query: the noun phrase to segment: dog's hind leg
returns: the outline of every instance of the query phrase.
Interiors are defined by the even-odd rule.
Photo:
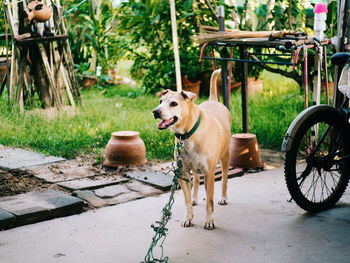
[[[222,193],[221,200],[217,203],[220,205],[225,205],[228,203],[227,192],[228,176],[229,164],[230,160],[229,153],[227,150],[227,152],[221,160],[222,174],[222,180],[221,178],[222,184]]]
[[[192,205],[194,206],[198,204],[198,196],[199,180],[199,174],[197,173],[193,173],[193,182],[192,199]]]
[[[188,227],[192,226],[192,222],[191,222],[193,218],[193,210],[191,198],[191,182],[183,180],[180,179],[179,182],[180,185],[182,190],[183,190],[184,197],[186,209],[185,216],[181,223],[182,226],[184,227]],[[186,173],[184,177],[185,178],[190,178],[188,173]]]

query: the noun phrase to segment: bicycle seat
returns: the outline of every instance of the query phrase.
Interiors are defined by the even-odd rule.
[[[335,53],[337,54],[332,55],[331,60],[332,64],[337,65],[341,65],[345,63],[346,63],[346,62],[350,57],[350,53],[344,52],[338,52],[340,53]]]

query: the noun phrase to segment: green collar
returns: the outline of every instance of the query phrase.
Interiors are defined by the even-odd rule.
[[[183,134],[175,133],[176,138],[178,138],[180,140],[185,140],[189,138],[195,133],[199,126],[201,121],[201,112],[195,124],[191,130],[187,133]]]

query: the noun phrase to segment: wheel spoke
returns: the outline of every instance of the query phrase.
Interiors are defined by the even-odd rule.
[[[345,190],[349,176],[349,164],[345,163],[344,157],[350,157],[349,150],[343,147],[349,144],[335,119],[331,114],[334,114],[330,111],[324,115],[316,114],[303,120],[303,125],[297,128],[291,152],[286,153],[286,181],[292,197],[298,205],[306,210],[313,212],[328,208],[337,202],[341,195]]]

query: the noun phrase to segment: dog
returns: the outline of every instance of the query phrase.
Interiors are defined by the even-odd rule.
[[[230,159],[229,152],[229,147],[231,135],[231,118],[229,110],[222,104],[218,101],[217,92],[217,81],[222,70],[218,69],[213,72],[210,81],[210,94],[209,99],[199,105],[195,104],[196,94],[187,91],[175,92],[168,89],[161,92],[160,104],[153,111],[154,119],[162,119],[158,125],[158,129],[163,130],[168,129],[176,135],[175,141],[183,140],[184,146],[180,153],[181,159],[183,163],[182,179],[178,180],[183,191],[186,209],[185,216],[181,224],[184,228],[192,226],[193,212],[193,206],[198,204],[199,173],[205,174],[206,204],[206,220],[204,225],[204,229],[211,230],[215,228],[213,215],[214,209],[213,198],[214,192],[215,170],[219,161],[221,162],[222,172],[222,195],[221,199],[218,203],[221,205],[227,205],[227,177]],[[193,176],[193,192],[191,196],[191,173]]]

